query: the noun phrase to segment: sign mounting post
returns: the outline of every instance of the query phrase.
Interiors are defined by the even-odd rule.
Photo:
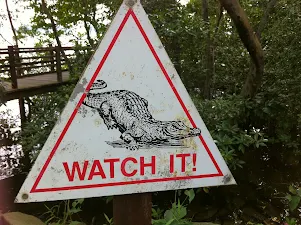
[[[151,225],[152,219],[152,193],[139,193],[141,194],[136,194],[116,196],[113,197],[113,220],[115,225],[137,225],[135,224]]]
[[[139,194],[124,195],[114,196],[113,199],[113,221],[115,225],[137,225],[135,224],[152,225],[152,193],[141,193]],[[137,2],[137,0],[124,0],[124,4],[128,6],[131,9]]]
[[[124,0],[109,28],[82,75],[60,117],[48,138],[17,196],[15,202],[22,203],[108,196],[114,195],[114,214],[117,225],[151,224],[151,192],[236,184],[233,177],[172,63],[139,0]],[[120,204],[125,202],[126,206]]]

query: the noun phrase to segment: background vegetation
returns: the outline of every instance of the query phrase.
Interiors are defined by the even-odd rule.
[[[263,60],[252,55],[255,50],[247,44],[253,42],[241,36],[242,28],[238,27],[227,7],[227,1],[190,0],[187,5],[183,5],[174,0],[143,0],[143,5],[150,19],[199,111],[224,157],[234,174],[239,186],[196,190],[184,193],[177,192],[180,202],[171,195],[170,199],[165,195],[165,201],[159,201],[158,192],[154,198],[154,224],[188,224],[189,220],[179,223],[184,217],[196,220],[236,221],[241,224],[277,224],[285,221],[289,224],[295,224],[300,217],[298,209],[301,195],[298,188],[300,183],[299,167],[301,148],[300,128],[301,124],[301,40],[301,2],[293,0],[240,0],[241,6],[246,13],[251,28],[256,34],[257,40],[263,53]],[[62,38],[68,38],[70,45],[79,46],[76,58],[70,62],[73,79],[78,78],[107,28],[121,1],[115,0],[55,0],[47,2],[43,0],[27,0],[34,13],[30,26],[20,26],[16,31],[18,40],[28,37],[35,38],[37,46],[59,45]],[[23,127],[21,133],[7,133],[7,124],[12,125],[10,118],[1,114],[3,130],[2,140],[11,140],[23,146],[24,155],[21,167],[23,172],[27,171],[42,147],[75,86],[63,86],[59,91],[31,97],[25,101],[28,106],[26,122]],[[92,50],[80,52],[81,46],[91,46]],[[80,32],[75,31],[74,27],[81,24],[83,28]],[[182,202],[187,196],[191,199],[185,202],[185,208]],[[2,142],[4,147],[13,144]],[[206,215],[200,210],[206,210]],[[264,69],[260,74],[260,68]],[[85,205],[85,201],[79,203]]]

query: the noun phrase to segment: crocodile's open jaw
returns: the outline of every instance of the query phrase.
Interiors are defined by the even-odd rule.
[[[198,128],[191,128],[187,126],[181,121],[172,121],[167,123],[164,130],[165,130],[165,134],[171,139],[183,139],[185,138],[198,136],[201,134],[201,130]]]

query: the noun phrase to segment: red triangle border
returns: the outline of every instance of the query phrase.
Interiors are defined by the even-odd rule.
[[[197,127],[186,107],[170,78],[160,59],[155,50],[133,10],[129,9],[124,18],[112,40],[102,59],[93,75],[84,92],[63,130],[51,152],[47,159],[38,176],[35,181],[30,193],[40,193],[61,191],[74,190],[115,186],[146,183],[159,182],[182,180],[192,179],[207,178],[217,177],[224,176],[219,166],[213,156],[213,155],[201,134],[199,137],[202,143],[214,165],[218,173],[214,174],[206,174],[191,176],[174,177],[164,178],[159,178],[144,180],[140,180],[120,182],[97,184],[83,185],[63,187],[49,188],[37,188],[38,185],[55,153],[64,137],[79,109],[87,94],[107,59],[119,36],[130,16],[134,19],[135,22],[157,62],[169,84],[186,114],[192,126]]]

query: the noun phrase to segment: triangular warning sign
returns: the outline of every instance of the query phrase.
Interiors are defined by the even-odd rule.
[[[33,202],[93,197],[200,187],[235,184],[235,181],[200,116],[139,1],[131,7],[126,3],[135,1],[125,1],[117,13],[102,41],[89,63],[76,87],[59,120],[52,131],[21,189],[16,198],[16,202]]]

